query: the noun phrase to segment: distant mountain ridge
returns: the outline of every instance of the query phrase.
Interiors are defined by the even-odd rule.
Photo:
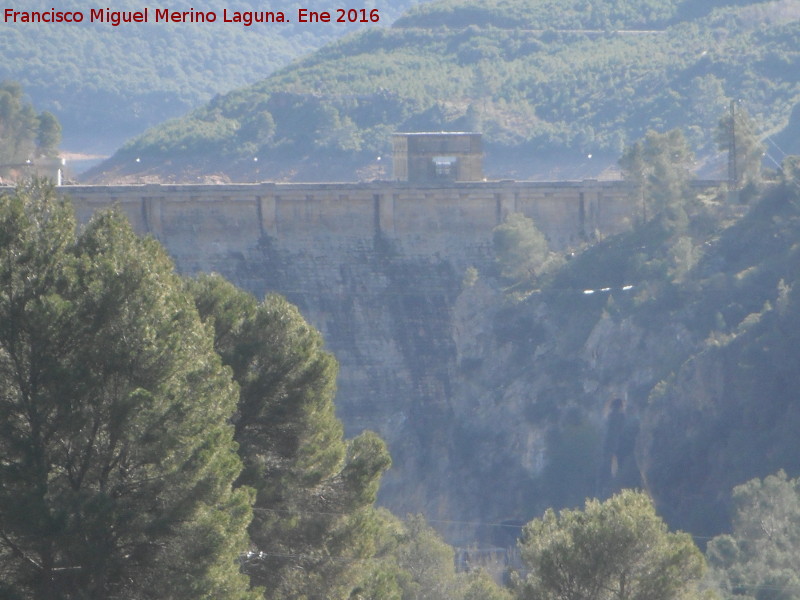
[[[695,20],[709,15],[717,9],[770,3],[775,8],[768,8],[766,12],[782,11],[795,2],[754,2],[750,0],[710,0],[703,2],[695,2],[688,0],[588,0],[566,4],[557,0],[539,0],[535,2],[484,0],[442,0],[437,2],[411,7],[394,25],[404,27],[431,27],[435,26],[466,27],[473,25],[503,28],[599,30],[629,29],[661,29],[685,21]]]
[[[348,180],[392,177],[385,160],[392,131],[477,130],[485,133],[488,177],[521,179],[596,176],[615,163],[623,147],[651,129],[683,128],[703,162],[717,153],[713,132],[732,98],[740,99],[764,134],[783,130],[800,96],[800,3],[796,0],[721,4],[698,11],[692,3],[672,1],[474,2],[444,0],[412,8],[389,29],[373,27],[333,43],[253,85],[222,96],[182,118],[165,123],[131,141],[93,175],[96,180],[136,181],[259,180]]]
[[[64,127],[64,146],[67,150],[99,153],[112,151],[129,138],[169,118],[177,117],[220,94],[263,78],[298,57],[352,30],[374,24],[333,23],[301,24],[296,22],[259,24],[223,23],[223,11],[245,13],[279,9],[293,15],[302,3],[292,1],[270,8],[252,0],[207,0],[200,7],[184,0],[171,1],[167,6],[170,11],[217,12],[217,22],[155,23],[155,10],[165,6],[151,5],[148,23],[89,22],[91,9],[115,14],[143,10],[148,4],[132,0],[118,0],[105,6],[77,0],[62,0],[56,4],[38,0],[29,0],[15,11],[80,11],[85,15],[83,23],[16,23],[0,18],[0,81],[8,79],[20,82],[36,106],[55,113]],[[368,0],[369,7],[376,8],[387,25],[412,2],[406,0],[390,3],[384,0]],[[317,10],[334,10],[340,4],[329,0],[314,3]]]

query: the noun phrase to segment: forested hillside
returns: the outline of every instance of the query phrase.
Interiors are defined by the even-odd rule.
[[[454,438],[463,441],[448,457],[454,471],[452,499],[474,498],[497,519],[521,509],[523,521],[547,506],[574,506],[586,496],[603,495],[622,487],[647,488],[668,522],[702,537],[728,528],[729,490],[739,483],[783,469],[795,477],[800,471],[796,431],[800,423],[795,391],[800,384],[797,347],[799,206],[796,159],[787,159],[780,182],[753,198],[751,207],[728,203],[724,195],[703,194],[698,197],[668,180],[659,181],[662,203],[647,207],[653,217],[627,233],[606,239],[570,259],[549,257],[536,243],[534,224],[512,219],[496,231],[497,270],[469,275],[455,308],[455,339],[461,371],[454,377],[452,395],[458,407],[450,427]],[[524,251],[509,254],[508,238]]]
[[[397,455],[416,464],[421,483],[436,491],[435,507],[452,516],[438,526],[472,528],[481,541],[519,549],[505,590],[482,571],[479,549],[452,551],[419,516],[396,517],[374,506],[381,476],[391,462],[383,441],[370,431],[346,440],[332,404],[336,363],[296,308],[273,294],[260,301],[214,274],[183,280],[155,239],[136,237],[120,215],[100,212],[78,232],[70,207],[39,181],[0,194],[0,493],[0,595],[33,600],[123,597],[232,600],[380,599],[401,600],[523,600],[552,597],[618,599],[625,592],[658,600],[717,595],[728,600],[792,596],[798,588],[800,489],[798,453],[798,249],[800,245],[800,159],[793,156],[761,190],[753,188],[737,202],[714,190],[693,194],[686,165],[656,170],[644,192],[649,214],[631,229],[564,258],[548,251],[532,220],[512,214],[494,233],[496,264],[467,269],[453,313],[470,314],[469,325],[452,330],[458,358],[438,407],[417,406],[416,437],[427,456]],[[649,136],[642,145],[650,166],[675,155],[680,135]],[[428,417],[444,409],[448,419]]]
[[[220,0],[206,1],[195,10],[216,11],[221,15],[216,23],[124,23],[117,27],[107,23],[88,23],[89,9],[102,7],[75,0],[65,0],[56,7],[60,11],[80,10],[86,13],[85,22],[48,24],[0,22],[0,80],[9,79],[20,82],[38,107],[54,113],[63,124],[66,149],[88,152],[111,152],[127,139],[164,120],[181,115],[216,95],[259,80],[299,56],[354,29],[368,25],[335,23],[301,24],[296,22],[250,25],[222,22],[222,9],[245,11],[284,10],[289,16],[302,4],[292,1],[272,8],[247,0],[231,4]],[[379,8],[382,24],[388,25],[410,2],[369,2],[369,8]],[[119,0],[110,8],[115,11],[138,11],[145,6],[132,0]],[[49,11],[53,4],[40,0],[31,0],[15,10]],[[168,8],[177,11],[190,10],[192,2],[172,2]],[[315,9],[332,10],[339,5],[326,0],[315,5]]]
[[[480,129],[486,134],[490,176],[593,175],[612,163],[624,174],[637,207],[618,236],[581,230],[582,241],[566,251],[553,251],[534,220],[512,212],[481,243],[485,250],[469,268],[444,252],[407,251],[384,230],[372,231],[343,262],[314,254],[319,239],[295,237],[300,251],[282,253],[268,234],[241,253],[219,244],[235,278],[265,290],[284,285],[306,312],[322,314],[330,345],[343,339],[360,353],[365,402],[334,396],[337,363],[298,309],[276,294],[257,299],[214,274],[182,279],[154,238],[138,238],[119,214],[101,212],[79,229],[70,208],[42,181],[4,189],[0,209],[0,596],[29,599],[129,597],[293,599],[493,600],[723,597],[727,600],[783,600],[800,591],[800,441],[800,158],[786,155],[800,149],[800,1],[760,2],[460,2],[449,0],[412,9],[390,29],[369,27],[250,87],[230,93],[127,144],[95,177],[143,180],[386,177],[387,136],[396,129]],[[3,133],[25,150],[51,151],[55,121],[37,114],[15,85],[0,87],[0,104],[22,129]],[[741,109],[735,137],[740,190],[691,183],[730,132],[718,122],[732,99]],[[521,567],[503,590],[480,570],[477,545],[500,557],[507,548]],[[335,410],[354,425],[375,424],[390,444],[369,431],[347,438]],[[439,532],[461,547],[457,573],[454,553],[415,511],[426,512]],[[374,386],[372,365],[397,371]],[[413,394],[401,395],[396,381],[408,382]]]
[[[23,89],[15,82],[5,81],[0,83],[0,179],[23,172],[33,158],[57,156],[59,144],[61,140],[61,125],[52,113],[45,111],[37,114],[36,108],[25,100]]]
[[[514,2],[434,2],[411,10],[390,29],[371,28],[334,43],[254,85],[217,98],[187,116],[162,125],[129,142],[96,175],[96,179],[159,178],[191,181],[212,174],[236,180],[290,179],[299,180],[391,177],[387,164],[390,132],[401,130],[478,130],[485,134],[489,176],[522,178],[596,175],[615,162],[624,146],[651,128],[662,131],[675,127],[684,128],[706,174],[714,173],[715,164],[706,164],[715,152],[714,131],[731,98],[739,100],[761,125],[760,135],[773,135],[785,128],[800,97],[800,6],[794,0],[705,4],[702,11],[693,2]]]

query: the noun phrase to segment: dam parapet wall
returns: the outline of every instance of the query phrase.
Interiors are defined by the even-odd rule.
[[[588,180],[571,182],[521,182],[511,181],[428,184],[393,182],[305,184],[281,184],[175,185],[153,184],[116,186],[63,186],[58,189],[72,199],[79,221],[86,221],[94,210],[115,206],[127,215],[137,232],[154,236],[166,246],[183,272],[194,272],[216,267],[225,254],[246,252],[264,238],[287,248],[302,246],[346,250],[380,236],[409,256],[437,256],[460,262],[491,244],[491,231],[511,213],[518,212],[532,218],[555,250],[565,249],[600,235],[609,235],[626,229],[636,217],[636,202],[625,182]]]

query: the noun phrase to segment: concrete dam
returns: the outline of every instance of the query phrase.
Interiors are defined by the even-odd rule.
[[[280,292],[299,307],[308,321],[321,331],[340,364],[336,405],[349,437],[367,428],[376,431],[387,441],[395,463],[382,484],[381,502],[400,515],[421,511],[430,518],[471,518],[447,492],[448,462],[431,456],[447,445],[452,415],[460,410],[455,381],[468,366],[463,359],[458,332],[470,328],[469,314],[457,308],[466,270],[473,265],[482,273],[492,265],[492,230],[513,212],[532,217],[555,251],[628,229],[638,217],[636,200],[623,182],[590,180],[571,182],[467,181],[294,184],[62,186],[57,190],[72,200],[79,221],[85,222],[95,210],[114,207],[126,214],[137,232],[151,235],[165,246],[181,273],[216,272],[259,297],[268,292]],[[451,543],[470,542],[450,531]]]

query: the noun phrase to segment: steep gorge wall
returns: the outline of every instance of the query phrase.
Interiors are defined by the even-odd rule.
[[[499,348],[485,347],[493,302],[490,291],[479,286],[465,289],[462,283],[467,267],[491,268],[491,230],[513,211],[532,216],[556,250],[596,236],[612,234],[628,227],[636,209],[628,190],[622,183],[589,181],[556,183],[488,182],[426,186],[397,183],[342,184],[291,184],[95,186],[71,186],[59,188],[73,199],[79,220],[85,221],[97,208],[115,206],[127,214],[136,230],[160,239],[184,274],[215,271],[259,296],[275,290],[299,306],[308,321],[320,329],[340,364],[337,408],[349,436],[369,427],[388,441],[395,462],[382,487],[382,502],[400,514],[423,511],[430,519],[473,520],[488,517],[462,483],[472,444],[462,412],[486,413],[485,423],[500,424],[503,420],[492,416],[492,400],[482,397],[471,404],[464,400],[474,383],[470,378],[482,352],[495,353]],[[542,467],[536,451],[544,443],[521,430],[513,434],[527,439],[505,437],[497,447],[522,453],[532,470]],[[451,542],[464,543],[456,527],[449,531]],[[504,368],[500,355],[495,357],[495,372]],[[476,459],[502,462],[502,456],[486,457]]]

